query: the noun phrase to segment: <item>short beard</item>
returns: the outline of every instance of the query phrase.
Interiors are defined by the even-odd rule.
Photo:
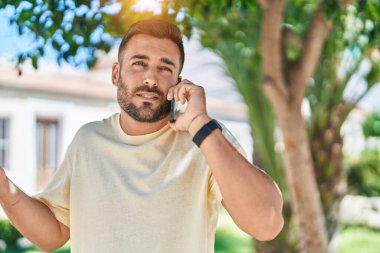
[[[127,84],[126,86],[122,79],[119,75],[119,81],[117,91],[117,99],[121,109],[125,112],[131,117],[137,121],[142,122],[151,123],[156,122],[164,118],[169,114],[170,110],[170,102],[165,97],[162,91],[161,91],[156,87],[142,86],[135,88],[131,93],[129,90]],[[151,108],[152,104],[148,102],[144,102],[142,106],[138,107],[130,101],[134,94],[140,91],[152,92],[158,95],[163,101],[156,110]]]

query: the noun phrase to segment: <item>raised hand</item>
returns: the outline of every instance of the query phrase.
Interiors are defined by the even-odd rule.
[[[211,119],[207,116],[206,105],[206,101],[204,88],[200,86],[194,84],[190,81],[184,78],[181,82],[169,89],[167,97],[168,101],[169,100],[175,99],[176,102],[184,104],[187,100],[188,104],[183,114],[179,115],[175,122],[169,124],[173,129],[177,131],[189,131],[190,126],[195,119],[202,118],[206,121]]]

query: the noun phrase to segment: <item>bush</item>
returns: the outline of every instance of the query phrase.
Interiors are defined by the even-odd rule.
[[[9,220],[0,220],[0,241],[6,242],[5,243],[7,248],[11,247],[15,247],[17,244],[17,240],[23,236],[13,227]],[[1,253],[1,248],[0,251]]]
[[[363,124],[363,132],[366,137],[380,137],[380,112],[375,112],[368,117]]]
[[[359,226],[347,226],[342,229],[340,243],[336,252],[339,253],[378,253],[380,248],[380,230],[372,229],[367,227]]]
[[[380,154],[379,149],[365,149],[362,153],[359,160],[353,162],[349,162],[347,168],[347,178],[348,190],[350,194],[362,195],[370,197],[375,196],[380,196]]]
[[[215,253],[252,253],[253,249],[253,244],[252,239],[244,236],[244,237],[240,236],[239,234],[235,234],[231,229],[225,228],[219,228],[216,233],[215,238]]]

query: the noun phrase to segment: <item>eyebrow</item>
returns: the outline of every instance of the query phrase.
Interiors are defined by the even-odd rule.
[[[130,60],[137,59],[147,60],[151,59],[147,56],[142,54],[135,54],[137,55],[133,55],[130,59]],[[161,58],[160,61],[168,65],[170,65],[174,67],[175,68],[176,66],[174,62],[166,58]]]
[[[161,62],[165,63],[165,64],[173,66],[175,68],[176,67],[173,61],[170,60],[166,58],[161,58]]]
[[[139,54],[135,54],[137,55],[133,55],[130,59],[130,60],[137,59],[149,60],[149,57],[145,55]]]

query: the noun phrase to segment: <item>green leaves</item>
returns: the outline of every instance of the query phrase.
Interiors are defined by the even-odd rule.
[[[368,89],[369,89],[374,85],[378,83],[380,83],[380,49],[373,49],[369,51],[368,59],[369,58],[370,59],[371,67],[370,71],[369,72],[366,77],[366,80],[368,85]]]
[[[10,6],[14,6],[14,12],[10,21],[18,26],[19,34],[34,34],[36,43],[27,50],[19,53],[17,63],[19,65],[29,58],[34,68],[38,68],[38,58],[42,57],[45,53],[49,44],[58,52],[57,57],[57,62],[67,61],[74,65],[81,65],[85,64],[89,67],[93,66],[96,59],[94,48],[108,52],[114,41],[104,28],[109,19],[104,18],[108,14],[104,14],[101,8],[115,1],[103,1],[98,7],[91,1],[75,1],[53,0],[47,1],[31,0],[27,2],[11,1],[4,2],[0,7]],[[80,51],[88,53],[85,58],[77,56]],[[36,41],[42,41],[42,44]]]
[[[366,138],[367,137],[380,137],[380,112],[375,112],[367,117],[367,118],[363,124],[363,132]]]

